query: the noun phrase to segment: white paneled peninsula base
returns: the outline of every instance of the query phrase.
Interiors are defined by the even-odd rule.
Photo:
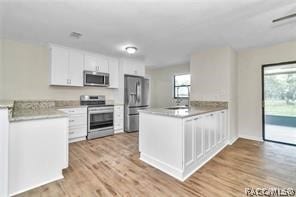
[[[140,157],[141,160],[181,181],[185,180],[223,149],[228,143],[227,114],[227,109],[223,108],[191,108],[190,110],[186,109],[173,110],[165,109],[149,109],[140,111],[139,145]]]

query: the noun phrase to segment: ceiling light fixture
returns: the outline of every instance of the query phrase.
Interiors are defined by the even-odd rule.
[[[125,48],[125,49],[128,54],[133,54],[137,52],[135,51],[139,50],[137,48],[132,46],[129,46]]]
[[[71,32],[70,35],[70,37],[77,39],[81,39],[79,38],[83,35],[81,33],[75,32]]]

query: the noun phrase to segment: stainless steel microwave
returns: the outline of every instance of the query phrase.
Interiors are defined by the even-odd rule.
[[[91,71],[84,71],[84,86],[102,86],[106,87],[109,86],[109,75],[108,73],[104,73]]]

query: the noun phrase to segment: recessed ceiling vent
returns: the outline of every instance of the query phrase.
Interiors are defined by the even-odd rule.
[[[292,14],[282,17],[275,19],[272,21],[274,23],[289,19],[296,17],[296,13],[295,13],[293,14]]]
[[[70,37],[77,39],[81,39],[79,38],[83,35],[81,33],[75,32],[71,32],[70,35]]]

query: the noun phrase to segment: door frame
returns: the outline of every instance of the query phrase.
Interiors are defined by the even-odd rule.
[[[282,62],[270,64],[266,64],[262,65],[261,70],[261,79],[262,99],[261,103],[262,109],[262,135],[263,141],[271,142],[275,143],[288,145],[295,146],[296,146],[296,144],[286,143],[287,142],[282,142],[271,140],[265,139],[265,108],[264,103],[265,99],[264,78],[264,68],[268,67],[284,65],[291,64],[296,64],[296,61],[288,61],[286,62]]]

